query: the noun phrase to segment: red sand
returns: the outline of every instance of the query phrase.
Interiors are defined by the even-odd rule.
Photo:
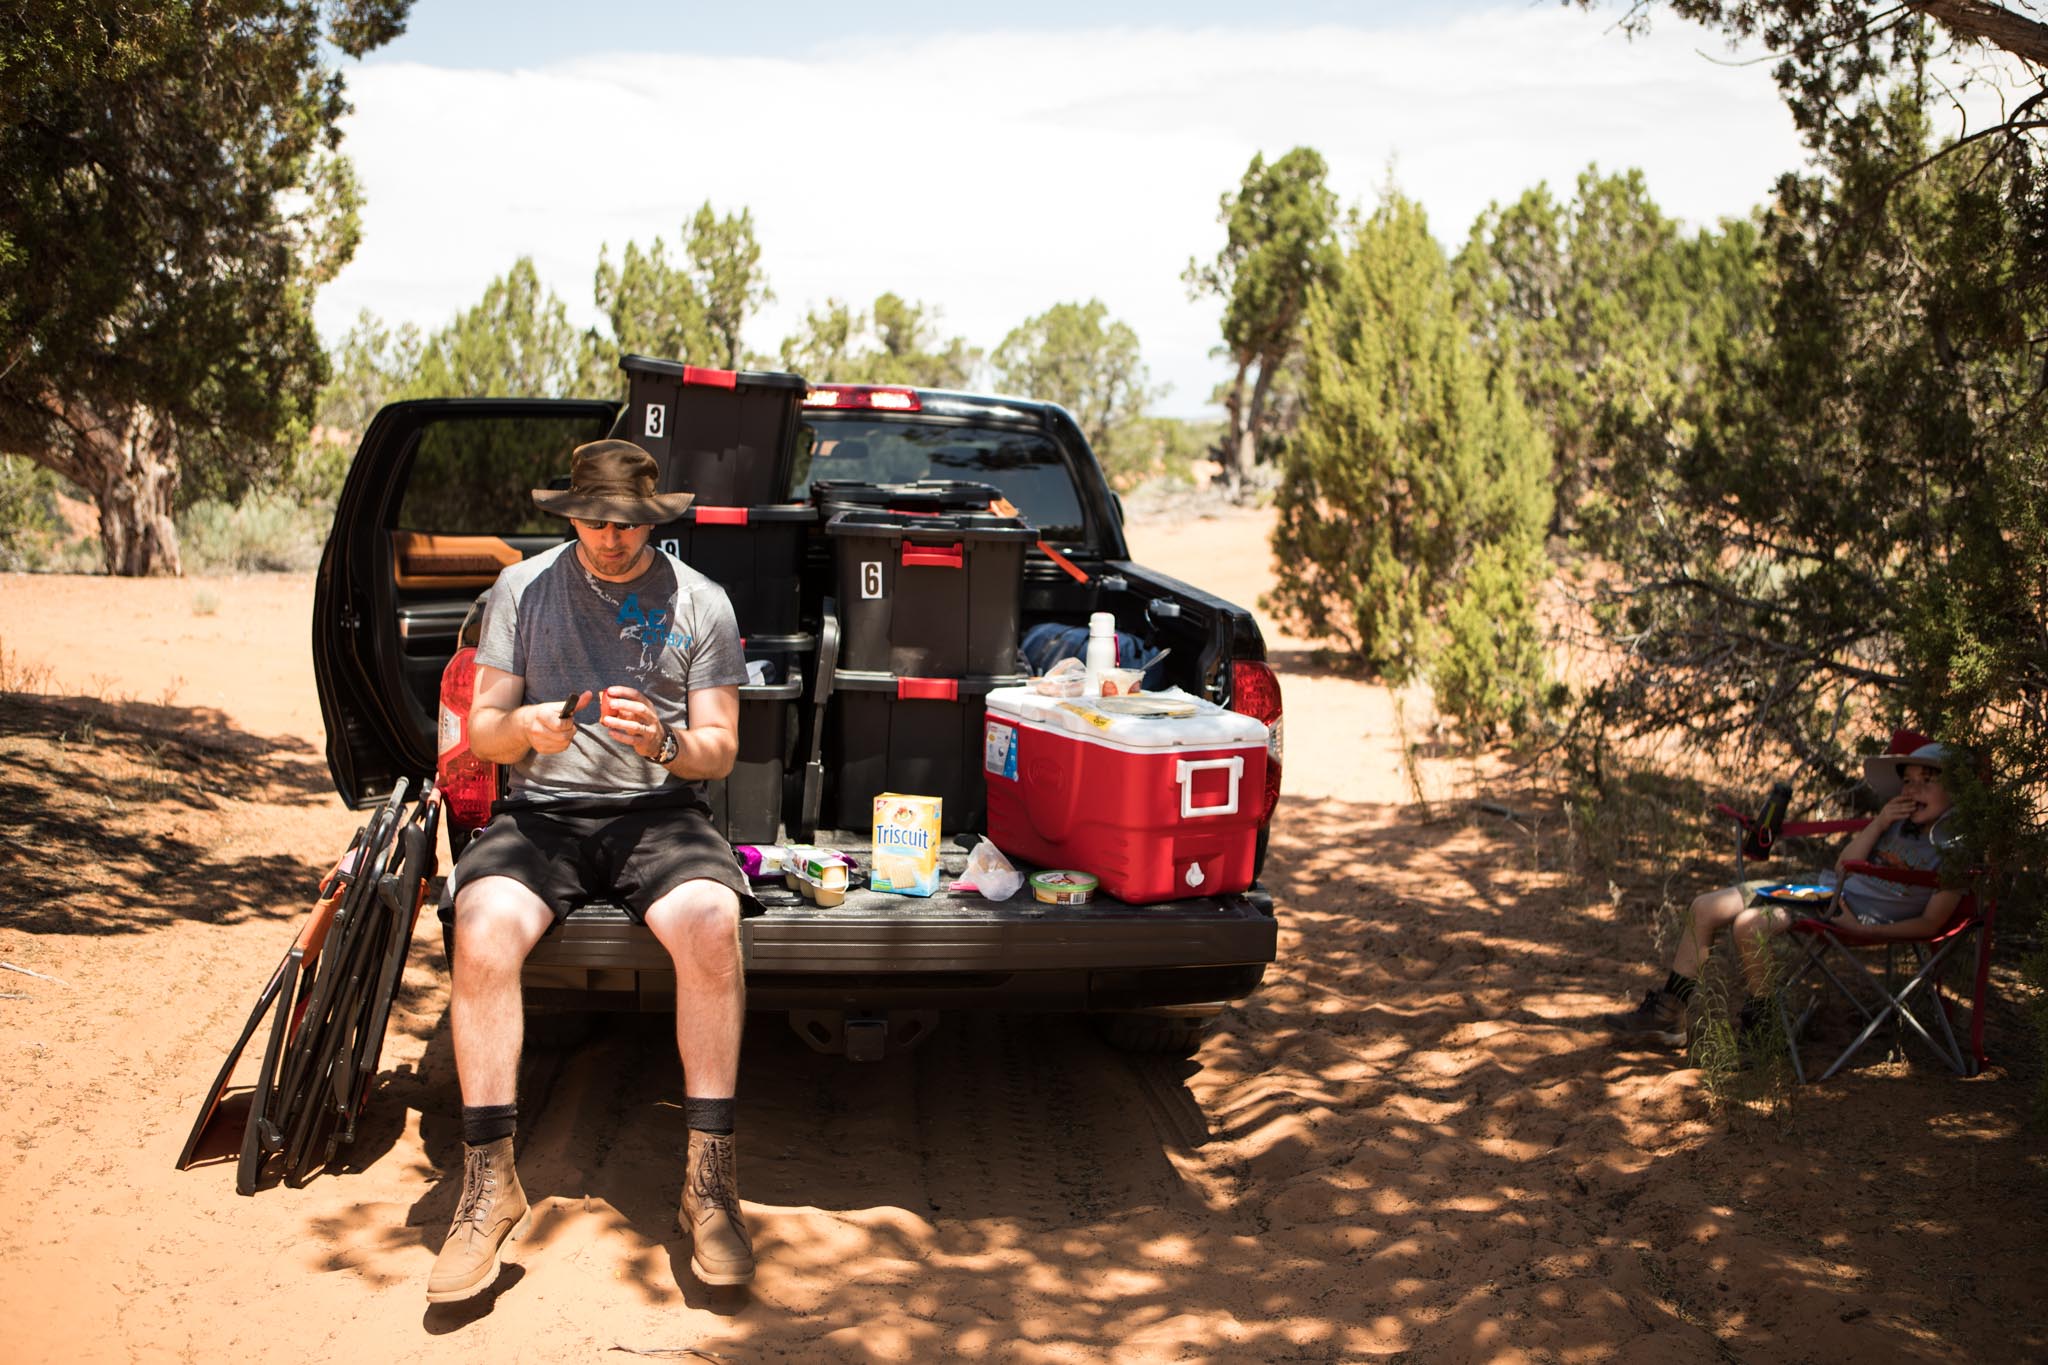
[[[1411,780],[1389,692],[1319,664],[1308,646],[1272,637],[1287,693],[1286,792],[1268,875],[1282,910],[1281,963],[1188,1064],[1131,1061],[1060,1017],[954,1018],[921,1050],[864,1068],[811,1053],[773,1016],[751,1021],[741,1092],[742,1183],[764,1262],[750,1293],[698,1288],[671,1223],[680,1173],[680,1078],[663,1019],[625,1021],[574,1044],[530,1047],[523,1083],[522,1177],[540,1215],[493,1295],[458,1309],[426,1309],[423,1282],[454,1202],[459,1132],[441,950],[423,923],[352,1170],[238,1199],[229,1166],[171,1169],[197,1099],[289,935],[313,878],[359,821],[330,794],[308,650],[310,583],[302,577],[140,582],[11,576],[0,582],[0,682],[46,694],[0,700],[0,958],[62,980],[1,974],[0,1041],[13,1082],[0,1099],[0,1281],[11,1361],[171,1359],[594,1359],[617,1347],[738,1361],[1813,1360],[1980,1360],[2048,1357],[2040,1294],[2041,1141],[2021,1128],[2027,1083],[2003,1072],[1960,1084],[1926,1064],[1875,1063],[1803,1096],[1781,1121],[1716,1121],[1682,1059],[1614,1051],[1585,1023],[1649,980],[1646,909],[1573,883],[1559,865],[1556,818],[1532,794],[1491,792],[1547,820],[1547,832],[1463,812],[1494,768],[1425,757]],[[1269,582],[1265,513],[1134,527],[1138,558],[1245,602]],[[1993,1038],[2006,1058],[2028,1046],[2013,1027]],[[1403,703],[1418,740],[1427,701]]]

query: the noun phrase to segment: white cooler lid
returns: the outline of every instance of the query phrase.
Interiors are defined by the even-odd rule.
[[[1007,717],[1070,733],[1089,740],[1105,740],[1133,748],[1199,748],[1268,743],[1268,728],[1257,720],[1173,688],[1128,700],[1165,699],[1194,708],[1193,714],[1173,717],[1149,717],[1120,714],[1099,704],[1106,699],[1046,697],[1024,686],[996,688],[986,694],[987,709]]]

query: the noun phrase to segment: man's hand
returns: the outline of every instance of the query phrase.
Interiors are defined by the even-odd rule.
[[[600,721],[613,738],[633,749],[641,757],[654,761],[662,749],[668,730],[644,694],[629,686],[617,685],[605,689],[599,698],[601,710]]]
[[[591,692],[585,691],[576,695],[574,707],[564,702],[543,702],[521,707],[519,713],[521,733],[533,751],[540,754],[558,754],[570,746],[577,728],[573,714],[590,700]]]

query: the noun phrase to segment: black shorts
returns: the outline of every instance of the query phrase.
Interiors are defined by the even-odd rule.
[[[506,876],[532,889],[550,908],[558,925],[572,910],[595,901],[614,900],[642,923],[649,907],[675,887],[689,880],[713,880],[738,894],[743,917],[764,912],[727,842],[714,831],[703,805],[667,804],[593,812],[586,806],[551,807],[502,802],[493,817],[461,853],[450,877],[454,895],[467,882],[490,876]]]

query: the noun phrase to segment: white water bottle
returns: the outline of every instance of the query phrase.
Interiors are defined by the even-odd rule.
[[[1090,631],[1084,658],[1084,676],[1083,691],[1085,696],[1101,696],[1103,675],[1117,666],[1116,622],[1113,614],[1108,612],[1094,612],[1090,618]]]

